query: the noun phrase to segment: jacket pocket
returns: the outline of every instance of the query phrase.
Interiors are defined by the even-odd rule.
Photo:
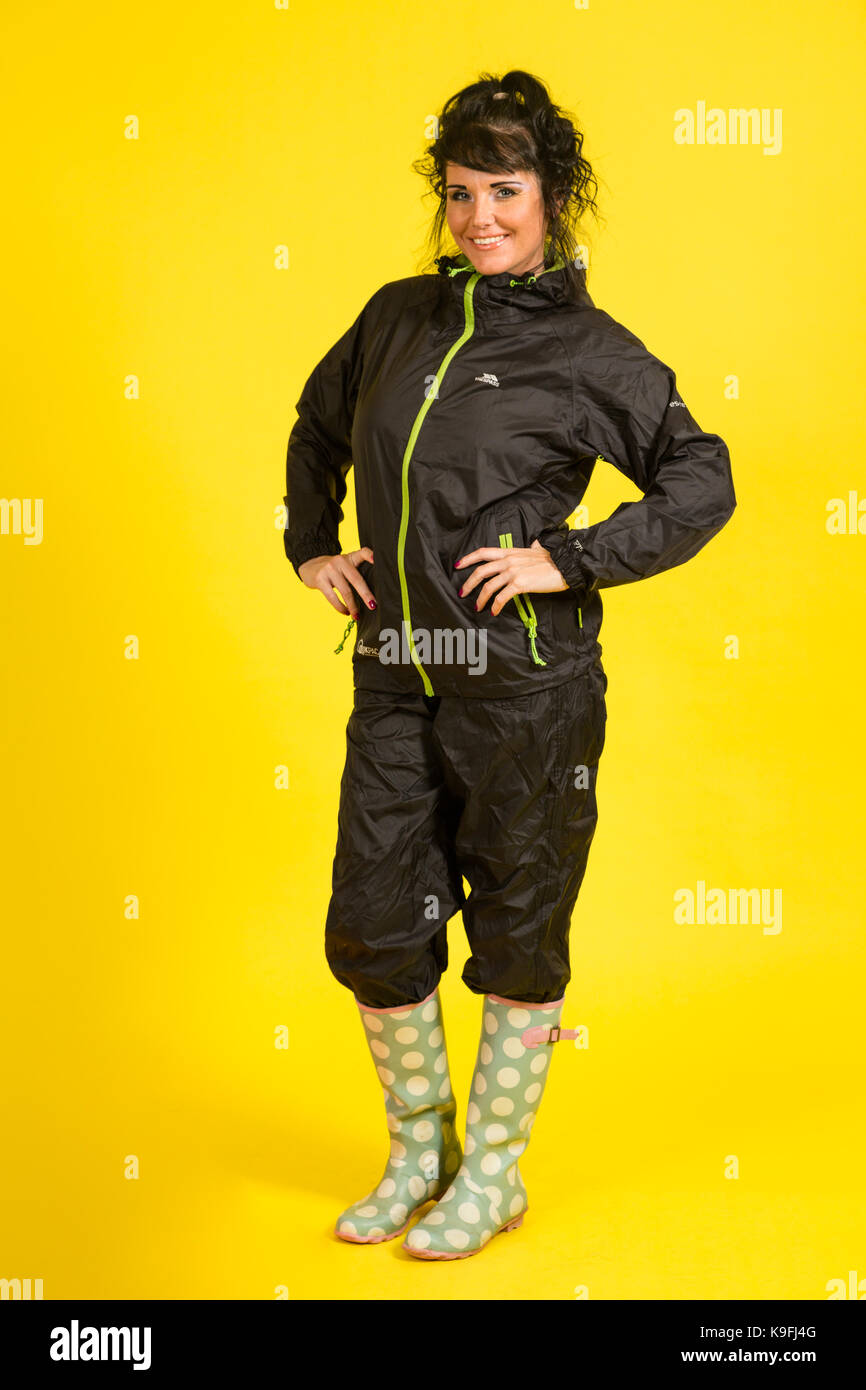
[[[535,607],[529,594],[518,594],[511,600],[525,627],[528,652],[533,664],[543,668],[549,664],[544,655],[549,657],[552,644],[548,639],[548,628],[546,624],[541,629]],[[496,536],[492,544],[497,544],[502,548],[527,548],[522,518],[518,512],[498,510],[494,513]],[[540,637],[542,650],[538,650]]]

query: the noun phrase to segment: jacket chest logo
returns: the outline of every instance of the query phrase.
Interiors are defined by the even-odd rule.
[[[489,373],[484,373],[475,378],[475,381],[490,385],[498,388],[500,384],[495,374]]]

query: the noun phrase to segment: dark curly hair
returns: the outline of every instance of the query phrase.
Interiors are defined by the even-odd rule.
[[[411,167],[430,184],[425,196],[433,196],[439,201],[428,236],[422,272],[432,271],[442,250],[446,219],[446,167],[449,162],[484,172],[534,171],[539,180],[547,223],[544,265],[551,266],[558,255],[564,264],[565,283],[569,297],[576,298],[586,283],[586,266],[581,258],[578,240],[581,219],[588,210],[600,220],[595,197],[599,188],[590,164],[582,155],[584,136],[569,113],[554,104],[544,82],[524,70],[512,70],[500,77],[487,73],[449,98],[438,117],[438,135]]]

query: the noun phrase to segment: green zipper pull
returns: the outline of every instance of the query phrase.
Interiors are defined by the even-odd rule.
[[[339,646],[335,649],[334,654],[337,654],[341,652],[348,636],[355,621],[352,617],[346,628]]]
[[[532,618],[528,627],[530,646],[535,663],[545,667],[547,663],[539,656],[536,645],[537,619]]]
[[[546,667],[547,663],[539,656],[536,644],[537,626],[537,618],[531,601],[527,595],[522,599],[520,595],[515,595],[514,600],[521,618],[527,630],[532,657],[535,664]],[[502,548],[513,548],[513,540],[511,532],[499,535],[499,543]]]

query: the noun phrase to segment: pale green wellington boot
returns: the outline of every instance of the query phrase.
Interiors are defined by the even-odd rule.
[[[467,1113],[465,1156],[455,1179],[433,1209],[415,1225],[402,1245],[410,1254],[427,1259],[456,1259],[476,1254],[497,1234],[519,1226],[527,1209],[527,1195],[517,1162],[529,1143],[529,1137],[545,1087],[553,1042],[578,1036],[575,1031],[559,1027],[564,1000],[537,1006],[488,994],[485,998],[481,1036]]]
[[[356,1243],[379,1243],[403,1234],[417,1209],[443,1192],[460,1166],[462,1153],[455,1126],[456,1105],[451,1086],[438,987],[431,995],[416,1005],[394,1009],[371,1009],[357,1001],[373,1061],[383,1088],[391,1152],[384,1172],[376,1188],[341,1214],[334,1229],[341,1239]]]

